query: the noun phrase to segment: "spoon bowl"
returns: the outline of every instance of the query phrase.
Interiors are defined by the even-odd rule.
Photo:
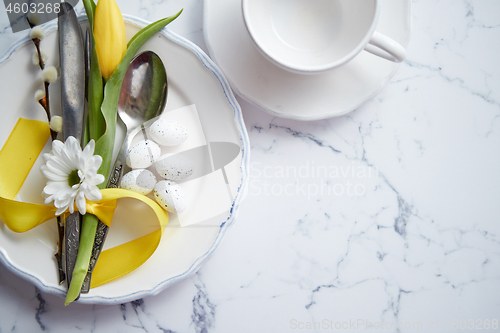
[[[130,64],[126,73],[121,87],[118,105],[118,115],[127,128],[127,132],[141,126],[144,122],[157,116],[162,112],[166,102],[168,88],[165,68],[160,58],[153,51],[147,51],[138,55]]]
[[[120,118],[125,125],[127,132],[113,169],[112,170],[108,182],[108,187],[118,187],[123,172],[125,160],[128,150],[135,135],[142,129],[145,122],[157,116],[163,111],[166,101],[168,89],[166,70],[161,60],[155,52],[147,51],[136,56],[129,66],[123,81],[120,92],[117,111]]]

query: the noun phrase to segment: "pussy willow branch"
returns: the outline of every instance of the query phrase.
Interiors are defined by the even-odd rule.
[[[63,283],[65,279],[65,274],[64,270],[62,266],[62,247],[64,232],[64,228],[61,217],[57,215],[58,237],[58,251],[55,255],[57,262],[58,266],[59,280],[59,284]],[[38,101],[45,111],[47,116],[48,122],[50,123],[51,118],[49,98],[49,82],[44,81],[45,97]],[[38,58],[38,64],[41,70],[44,70],[45,66],[40,48],[40,38],[33,38],[32,41],[35,46]],[[57,137],[57,133],[51,129],[51,138],[53,142]],[[29,19],[27,19],[30,28],[33,28],[35,25],[31,23]]]
[[[49,98],[49,88],[50,82],[44,82],[45,97],[41,100],[39,102],[45,110],[47,118],[50,123],[51,118]],[[36,49],[37,54],[38,58],[38,64],[41,70],[44,70],[45,66],[40,48],[40,44],[41,40],[38,38],[33,38],[32,41]],[[52,140],[55,140],[57,136],[57,132],[56,132],[51,129],[51,136]],[[27,17],[27,22],[32,29],[35,25]]]

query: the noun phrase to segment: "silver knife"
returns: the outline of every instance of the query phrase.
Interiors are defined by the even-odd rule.
[[[70,3],[62,2],[58,16],[59,43],[61,91],[63,126],[63,137],[65,141],[71,135],[81,142],[82,138],[84,119],[85,69],[83,42],[82,34],[80,28],[76,15]],[[77,211],[66,218],[65,227],[65,248],[66,270],[66,278],[68,286],[70,285],[72,274],[75,264],[78,251],[79,243],[80,220],[81,216]]]

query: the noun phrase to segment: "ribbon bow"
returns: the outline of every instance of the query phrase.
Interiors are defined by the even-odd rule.
[[[38,157],[43,149],[50,135],[48,124],[45,122],[20,118],[0,152],[0,218],[8,228],[15,232],[25,232],[55,217],[56,208],[52,206],[16,201],[15,198]],[[159,229],[149,234],[113,248],[103,251],[100,255],[92,275],[91,288],[99,286],[122,276],[132,271],[144,263],[155,251],[159,244],[164,229],[168,222],[168,214],[156,202],[145,196],[128,190],[120,189],[102,189],[102,200],[93,202],[87,201],[87,212],[95,215],[104,223],[110,227],[118,198],[133,198],[141,201],[153,210],[157,218]]]

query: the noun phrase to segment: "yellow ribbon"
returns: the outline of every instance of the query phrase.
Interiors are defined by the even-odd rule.
[[[44,122],[20,118],[0,152],[0,218],[8,228],[15,232],[25,232],[55,217],[56,208],[52,206],[15,201],[16,196],[39,155],[43,149],[50,135],[48,124]],[[123,189],[103,189],[102,194],[102,200],[94,202],[87,202],[87,212],[94,214],[109,227],[119,198],[133,198],[141,201],[153,210],[158,220],[159,226],[158,230],[147,235],[126,243],[104,251],[100,255],[92,275],[91,288],[96,287],[120,277],[132,271],[144,263],[155,251],[159,244],[164,229],[168,222],[168,214],[156,202],[145,196]]]

